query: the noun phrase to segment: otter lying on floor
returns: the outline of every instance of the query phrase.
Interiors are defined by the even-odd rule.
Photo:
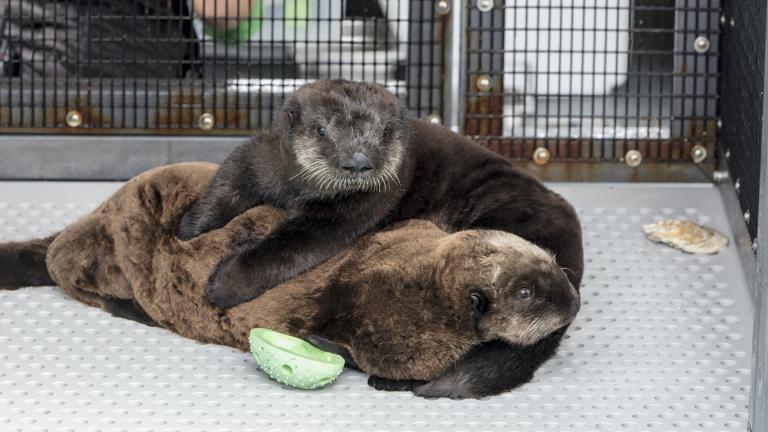
[[[200,196],[217,169],[212,164],[182,164],[158,168],[134,178],[90,214],[48,239],[0,245],[0,286],[57,283],[76,299],[119,315],[150,321],[190,338],[246,349],[249,329],[263,327],[300,336],[314,335],[342,345],[360,370],[372,374],[371,384],[380,389],[411,389],[419,395],[459,397],[452,388],[431,388],[429,381],[450,371],[479,344],[499,340],[511,345],[529,345],[563,331],[578,310],[579,296],[550,254],[514,235],[492,230],[469,230],[450,235],[428,221],[411,220],[363,237],[325,263],[239,306],[224,311],[207,301],[204,292],[210,271],[244,239],[263,238],[282,221],[283,211],[264,206],[250,209],[223,227],[185,242],[175,236],[183,211]],[[48,278],[40,264],[47,251]]]

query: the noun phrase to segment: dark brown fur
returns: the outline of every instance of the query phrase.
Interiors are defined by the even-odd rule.
[[[399,166],[397,186],[382,193],[337,191],[303,209],[296,218],[292,206],[287,206],[288,222],[280,230],[277,239],[271,236],[264,242],[254,241],[224,260],[215,271],[208,286],[209,299],[222,306],[228,306],[259,295],[273,285],[305,270],[329,257],[360,234],[405,220],[426,218],[448,233],[471,229],[493,229],[515,234],[553,253],[561,266],[568,269],[570,282],[578,289],[583,275],[583,254],[580,223],[572,206],[532,176],[498,155],[445,128],[411,119],[401,132],[409,139],[399,141],[406,151]],[[562,332],[542,340],[536,347],[519,347],[493,341],[475,348],[477,354],[460,361],[444,375],[416,389],[417,393],[427,396],[474,397],[501,392],[528,381],[537,367],[555,351]],[[222,166],[220,183],[214,182],[202,201],[223,203],[224,207],[206,206],[207,219],[218,220],[221,225],[237,213],[225,204],[234,198],[240,199],[254,182],[254,177],[237,174],[250,170],[230,170],[227,165],[244,166],[262,159],[273,160],[251,144],[247,157],[236,154]],[[289,100],[273,130],[280,134],[280,145],[293,148],[305,125],[289,123],[289,113],[296,109],[318,109],[316,100],[299,98]],[[337,82],[310,83],[304,94],[317,95],[316,89],[326,89],[330,84],[353,89],[366,89],[371,85]],[[289,184],[290,172],[277,169],[275,184]],[[373,94],[358,91],[362,97],[371,98]],[[311,190],[312,181],[303,185],[304,190]],[[354,122],[348,127],[360,127]],[[280,202],[270,203],[282,207]]]
[[[259,133],[238,148],[225,160],[202,198],[192,206],[181,222],[179,238],[189,239],[209,230],[222,227],[238,214],[257,205],[269,205],[286,210],[286,220],[265,238],[257,241],[247,238],[234,255],[225,259],[214,274],[208,287],[208,299],[222,307],[230,307],[248,300],[329,258],[356,238],[374,228],[397,204],[405,189],[397,187],[397,173],[400,168],[406,136],[405,113],[394,96],[379,85],[336,80],[314,82],[301,87],[286,101],[272,127]],[[347,164],[361,156],[368,164],[366,171],[355,171]]]
[[[45,257],[48,246],[55,237],[55,234],[46,238],[18,242],[0,243],[0,289],[14,289],[24,286],[34,286],[55,285],[48,273],[45,263]]]
[[[224,227],[185,242],[174,236],[184,209],[200,195],[216,168],[207,164],[181,164],[153,170],[134,178],[93,212],[64,230],[48,247],[47,264],[52,277],[63,289],[82,302],[108,310],[116,306],[143,314],[160,325],[190,338],[247,349],[247,334],[252,327],[266,327],[300,336],[315,335],[340,343],[361,370],[373,374],[372,383],[379,388],[420,390],[466,359],[475,359],[477,347],[503,337],[505,346],[535,346],[537,339],[569,322],[578,297],[561,270],[546,252],[514,236],[497,231],[471,230],[450,235],[429,221],[406,221],[364,237],[323,264],[250,301],[224,311],[205,300],[204,288],[209,274],[221,258],[231,253],[244,238],[263,238],[282,222],[283,211],[263,206],[250,209]],[[514,299],[517,289],[535,283],[541,286],[530,303]],[[546,328],[540,334],[523,331],[533,317],[546,318]],[[482,293],[490,302],[481,312],[470,301],[470,293]]]

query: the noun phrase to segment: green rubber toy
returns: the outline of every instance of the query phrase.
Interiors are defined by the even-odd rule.
[[[314,389],[323,387],[334,381],[344,368],[344,359],[339,355],[321,350],[313,345],[301,339],[264,328],[253,328],[249,336],[250,350],[260,368],[271,378],[285,385],[301,389]]]

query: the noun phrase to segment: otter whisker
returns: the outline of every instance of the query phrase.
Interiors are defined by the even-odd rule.
[[[525,331],[522,332],[520,336],[521,340],[534,340],[532,335],[539,325],[543,323],[541,318],[538,317],[533,319],[533,320]]]
[[[573,275],[577,274],[576,273],[575,271],[567,267],[561,267],[563,266],[560,267],[564,272],[568,272],[572,274]]]

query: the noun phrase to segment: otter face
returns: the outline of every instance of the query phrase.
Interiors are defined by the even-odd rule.
[[[318,81],[300,87],[285,103],[281,114],[290,129],[289,150],[295,159],[296,170],[291,181],[302,183],[303,188],[326,193],[337,193],[367,191],[375,192],[388,190],[399,182],[398,173],[405,150],[407,139],[405,135],[405,111],[401,109],[395,96],[379,85],[336,80],[332,81]]]
[[[488,340],[499,338],[515,344],[529,345],[571,323],[580,307],[579,294],[550,254],[519,237],[506,233],[489,231],[484,238],[491,250],[480,259],[480,267],[486,269],[484,276],[488,279],[486,283],[469,287],[466,291],[466,305],[482,337]]]

